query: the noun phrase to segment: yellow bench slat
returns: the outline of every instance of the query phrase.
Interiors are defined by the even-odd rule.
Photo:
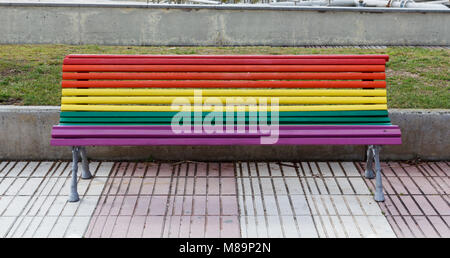
[[[174,109],[170,106],[142,105],[75,105],[61,104],[61,111],[159,111],[163,112],[182,111],[178,109]],[[279,106],[279,112],[288,111],[334,111],[357,110],[387,110],[387,104],[372,104],[370,105],[311,105],[309,106],[299,105]],[[215,111],[226,111],[226,107],[216,107],[202,106],[202,111],[206,112],[214,110]],[[249,110],[249,106],[235,106],[236,110]],[[182,110],[185,111],[194,111],[193,106],[188,110]],[[271,106],[267,106],[266,109],[271,112]],[[261,108],[257,108],[257,111],[261,110]],[[200,111],[196,109],[195,111]]]
[[[178,100],[183,102],[182,98],[192,104],[197,100],[199,104],[201,99],[202,103],[213,104],[245,104],[252,103],[252,101],[256,101],[258,103],[271,103],[271,97],[265,97],[206,97],[200,98],[190,97],[62,97],[61,103],[66,104],[74,104],[78,103],[83,104],[171,104]],[[386,97],[276,97],[279,104],[386,104]]]
[[[196,90],[192,89],[62,89],[62,96],[76,96],[80,95],[89,96],[193,96],[197,92],[198,95],[200,93],[204,96],[386,96],[386,89],[363,90],[359,89],[351,90],[346,89],[342,90],[330,89],[202,89]]]

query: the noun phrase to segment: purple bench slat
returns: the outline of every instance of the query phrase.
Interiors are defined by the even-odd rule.
[[[87,138],[63,139],[53,138],[51,141],[51,145],[60,146],[118,146],[165,145],[261,145],[260,138]],[[362,137],[360,138],[280,138],[278,142],[274,145],[386,145],[401,144],[401,137],[374,137],[372,138]]]
[[[202,133],[204,132],[196,133],[197,132],[175,134],[172,130],[164,129],[150,129],[146,130],[136,129],[118,129],[105,127],[102,129],[93,129],[87,128],[83,129],[61,130],[54,128],[52,135],[53,138],[153,138],[157,137],[170,138],[185,138],[189,137],[204,138],[252,138],[270,135],[270,132],[265,133],[257,132],[252,133],[248,132],[240,133]],[[298,130],[292,129],[288,130],[284,129],[279,131],[279,137],[296,138],[321,137],[343,137],[347,138],[358,137],[399,137],[401,134],[399,129],[380,129],[333,129],[323,128],[321,129]]]
[[[53,126],[51,145],[69,146],[104,145],[119,145],[123,146],[144,145],[257,145],[262,143],[260,137],[269,134],[255,133],[249,133],[246,125],[246,133],[232,133],[211,134],[201,133],[175,134],[172,130],[170,125],[157,125],[155,126]],[[319,145],[323,144],[352,145],[401,144],[401,134],[398,126],[370,125],[344,125],[340,126],[330,125],[290,125],[279,127],[280,133],[277,145]]]
[[[400,128],[396,125],[279,125],[280,130],[304,130],[321,129],[325,128],[330,129],[352,129],[356,130],[363,129],[381,129],[379,128],[387,129]],[[143,130],[156,129],[164,129],[171,130],[171,125],[125,125],[127,126],[119,125],[102,126],[96,125],[94,126],[88,125],[83,126],[83,125],[70,126],[66,125],[54,125],[53,129],[58,128],[56,129],[61,130],[68,129],[66,130],[77,129],[83,129],[87,128],[94,129],[103,129],[107,128],[122,129],[139,129]],[[245,126],[246,130],[248,130],[249,126]]]

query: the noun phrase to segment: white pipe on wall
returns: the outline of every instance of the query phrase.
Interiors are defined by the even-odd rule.
[[[386,0],[362,0],[360,3],[360,0],[314,0],[312,1],[305,1],[283,2],[278,2],[270,3],[270,5],[285,6],[351,6],[384,7],[407,8],[435,9],[447,9],[449,8],[442,4],[448,2],[448,0],[443,1],[425,2],[417,3],[411,0],[392,1]]]

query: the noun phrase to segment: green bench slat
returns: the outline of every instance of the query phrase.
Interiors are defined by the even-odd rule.
[[[388,110],[368,110],[366,111],[287,111],[279,112],[279,117],[323,117],[321,116],[330,117],[340,117],[357,116],[361,117],[368,116],[388,116]],[[78,112],[66,111],[61,113],[61,117],[67,118],[70,117],[172,117],[179,112],[100,112],[80,111]],[[202,115],[205,116],[212,112],[203,112]],[[223,112],[223,116],[225,116],[226,112]],[[248,116],[249,112],[246,112],[246,116]]]
[[[387,122],[362,123],[344,123],[328,122],[325,122],[321,123],[281,123],[279,124],[286,125],[392,125],[391,123]],[[61,126],[68,125],[74,126],[77,125],[109,125],[113,126],[126,125],[170,125],[170,123],[61,123],[58,125],[63,125]]]
[[[135,123],[146,122],[152,123],[157,122],[163,122],[169,123],[172,121],[172,117],[71,117],[67,118],[61,118],[59,122],[105,122],[122,123],[131,122]],[[390,122],[389,117],[279,117],[279,122]],[[197,121],[196,117],[191,117],[191,121]],[[249,121],[249,117],[245,117],[245,121]],[[271,121],[270,115],[266,120]],[[252,119],[253,121],[257,121],[257,119]]]

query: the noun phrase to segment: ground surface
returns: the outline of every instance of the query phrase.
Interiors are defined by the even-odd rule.
[[[362,178],[363,163],[347,162],[258,163],[252,162],[224,163],[170,163],[92,162],[90,167],[95,177],[91,180],[81,180],[79,186],[81,201],[77,203],[67,203],[67,196],[70,168],[70,162],[0,162],[0,237],[446,237],[450,237],[449,177],[450,169],[448,162],[411,164],[401,163],[382,163],[386,196],[386,202],[379,205],[372,198],[373,181]]]
[[[450,48],[383,47],[370,49],[354,48],[304,48],[282,47],[148,47],[106,46],[78,46],[56,45],[0,45],[0,104],[35,105],[60,105],[60,88],[62,60],[66,55],[75,53],[82,54],[216,54],[227,54],[231,55],[246,54],[389,54],[391,58],[387,65],[388,101],[390,108],[450,108],[450,54]]]

